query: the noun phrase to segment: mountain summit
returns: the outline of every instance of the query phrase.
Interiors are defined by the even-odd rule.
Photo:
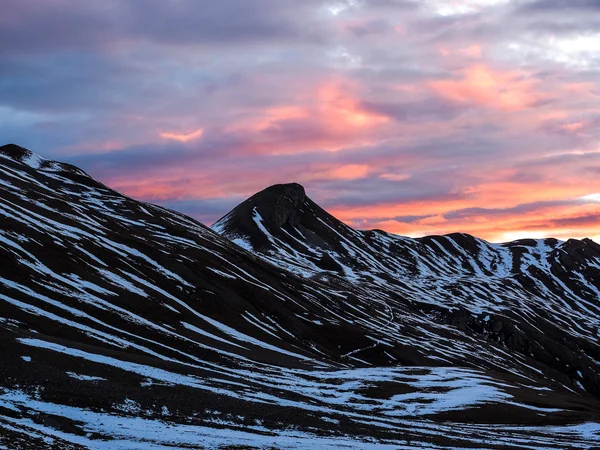
[[[29,157],[34,154],[27,149],[19,146],[15,144],[10,143],[5,145],[0,146],[0,153],[13,159],[17,161],[22,161],[25,157]]]
[[[296,183],[291,183],[287,184],[280,184],[269,187],[251,197],[245,202],[239,205],[240,210],[235,213],[240,217],[244,217],[248,216],[248,208],[256,209],[256,210],[266,222],[277,227],[285,225],[296,226],[300,221],[301,209],[306,201],[306,194],[303,186]]]
[[[304,187],[295,183],[273,185],[252,196],[240,204],[226,216],[216,222],[213,228],[217,229],[227,226],[238,229],[244,229],[250,234],[255,227],[254,216],[258,214],[265,223],[270,227],[280,228],[285,225],[296,226],[301,222],[301,211],[307,200]]]
[[[209,229],[185,215],[123,196],[68,165],[47,160],[15,145],[0,150],[0,448],[40,449],[251,448],[403,448],[584,449],[600,441],[600,247],[592,241],[527,240],[497,245],[463,234],[412,239],[381,232],[355,230],[330,215],[310,199],[299,184],[275,185],[249,198]]]
[[[291,248],[305,248],[303,242],[307,242],[317,248],[341,250],[339,235],[353,234],[353,230],[325,211],[307,196],[304,187],[296,183],[272,185],[252,196],[216,222],[211,228],[220,234],[247,248],[253,248],[266,253],[280,249],[282,243]]]
[[[24,164],[32,169],[48,172],[61,172],[65,175],[79,177],[83,177],[88,178],[88,182],[92,180],[84,171],[70,164],[46,159],[35,153],[23,147],[22,147],[12,143],[0,146],[0,157],[11,160],[15,162]]]

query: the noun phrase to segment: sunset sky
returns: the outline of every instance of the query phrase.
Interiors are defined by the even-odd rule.
[[[296,181],[304,185],[310,197],[334,215],[358,229],[380,228],[409,237],[463,231],[496,242],[525,237],[600,237],[600,1],[594,0],[142,0],[2,0],[0,15],[0,141],[17,143],[46,157],[73,163],[108,185],[132,197],[176,209],[210,224],[250,195],[272,184]]]

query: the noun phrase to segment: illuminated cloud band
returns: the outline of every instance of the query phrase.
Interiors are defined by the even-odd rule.
[[[529,236],[583,237],[600,235],[600,146],[600,5],[596,2],[581,0],[448,1],[378,0],[222,0],[218,2],[135,0],[4,0],[0,17],[0,136],[48,156],[73,163],[126,194],[177,208],[209,224],[242,199],[272,183],[297,181],[304,184],[312,198],[345,221],[360,228],[379,228],[410,235],[463,231],[496,241]]]

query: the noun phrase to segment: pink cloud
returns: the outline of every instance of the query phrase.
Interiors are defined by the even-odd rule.
[[[482,55],[482,48],[479,44],[474,44],[467,47],[461,48],[457,51],[461,54],[472,58],[480,58]]]
[[[536,82],[515,71],[497,71],[483,64],[477,64],[461,71],[459,80],[442,80],[431,82],[430,87],[439,95],[450,100],[463,103],[468,103],[489,108],[510,111],[522,110],[531,106],[545,97],[541,93],[535,92]]]
[[[317,151],[335,152],[349,146],[368,145],[386,136],[380,133],[384,127],[390,123],[390,117],[364,108],[360,98],[362,86],[345,80],[338,80],[309,84],[296,94],[293,103],[277,105],[262,109],[245,110],[241,118],[236,118],[225,126],[222,130],[241,136],[245,136],[245,143],[239,145],[237,151],[242,153],[277,154],[292,154]]]

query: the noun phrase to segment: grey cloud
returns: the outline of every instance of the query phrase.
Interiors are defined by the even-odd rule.
[[[427,218],[434,217],[431,215],[410,215],[406,216],[396,216],[391,219],[398,221],[399,222],[412,224],[413,223]]]
[[[4,0],[2,6],[4,19],[0,19],[0,54],[32,52],[41,53],[49,50],[100,49],[107,51],[118,49],[119,45],[140,39],[144,39],[164,44],[225,45],[233,43],[244,45],[249,43],[276,40],[321,40],[327,33],[327,29],[319,25],[317,16],[311,13],[319,3],[315,0],[291,0],[284,2],[273,0],[222,0],[214,2],[202,2],[190,0],[118,0],[89,0],[82,2],[63,0],[52,1],[32,0],[25,2],[18,0]]]
[[[275,0],[222,0],[214,2],[201,2],[190,0],[179,0],[167,2],[163,0],[146,0],[145,2],[131,1],[126,2],[129,29],[135,34],[164,43],[175,44],[215,44],[220,45],[230,43],[242,44],[255,41],[302,38],[319,40],[325,29],[316,25],[316,17],[310,13],[318,3],[313,0],[294,0],[283,2]]]
[[[334,196],[325,195],[322,206],[326,207],[341,206],[367,206],[409,203],[417,201],[448,201],[464,198],[465,194],[453,189],[451,179],[441,179],[432,174],[431,176],[416,177],[400,182],[392,182],[379,178],[368,178],[356,180],[333,180],[314,183],[313,186],[317,192],[330,193]]]
[[[597,227],[600,223],[600,213],[592,214],[555,219],[550,221],[553,225],[558,226],[572,226],[577,227],[592,226]]]
[[[498,218],[505,217],[512,217],[516,215],[525,214],[545,209],[576,204],[581,202],[574,200],[567,200],[563,201],[552,201],[536,202],[521,204],[508,208],[468,208],[454,211],[444,214],[444,218],[449,220],[470,218],[477,216],[481,216]]]
[[[454,118],[467,109],[467,106],[449,102],[439,98],[434,98],[425,99],[418,101],[400,103],[363,101],[361,105],[365,110],[390,117],[400,121],[407,121],[423,119],[434,119],[445,120]]]
[[[518,11],[527,12],[571,13],[577,10],[587,12],[600,12],[600,3],[596,0],[535,0],[526,2],[518,8]]]
[[[389,21],[382,19],[375,19],[356,25],[350,25],[345,28],[356,36],[360,38],[371,35],[379,35],[384,34],[393,30],[393,26],[391,25]]]
[[[33,0],[25,2],[18,0],[2,0],[2,14],[0,18],[0,55],[12,54],[43,53],[54,50],[101,49],[114,40],[114,36],[119,34],[119,15],[106,6],[112,2],[107,2],[104,8],[98,0],[89,0],[84,3],[65,0],[46,1],[42,0]]]

